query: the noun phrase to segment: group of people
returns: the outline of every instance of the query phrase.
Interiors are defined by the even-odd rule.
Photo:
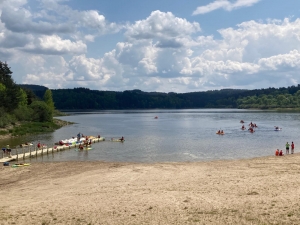
[[[252,123],[252,120],[249,125],[249,126],[248,130],[252,133],[256,131],[253,129],[259,127],[255,124],[257,123]],[[245,130],[246,128],[243,124],[241,128],[243,130]],[[242,121],[241,119],[240,123],[244,123],[243,119]]]
[[[294,154],[294,150],[295,146],[293,141],[291,144],[291,145],[287,142],[286,145],[286,154],[289,154],[289,150],[291,146],[291,155],[292,154]],[[284,155],[282,150],[278,151],[280,150],[278,148],[275,152],[275,155],[278,156],[282,156]]]

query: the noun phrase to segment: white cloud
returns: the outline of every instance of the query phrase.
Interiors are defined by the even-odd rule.
[[[61,55],[66,54],[81,54],[86,52],[86,44],[85,44],[81,41],[73,42],[69,40],[64,40],[60,38],[60,37],[56,35],[51,35],[53,36],[41,36],[34,41],[22,48],[23,51],[31,52],[41,54],[57,54]]]
[[[215,10],[223,8],[223,9],[227,11],[231,11],[239,8],[252,6],[253,5],[259,2],[261,0],[236,0],[233,4],[231,1],[227,0],[217,0],[205,6],[201,6],[196,9],[193,13],[193,15],[203,14],[208,13]]]
[[[165,13],[160,11],[153,11],[147,19],[143,20],[137,21],[131,26],[129,26],[125,35],[132,39],[140,40],[143,39],[147,39],[160,38],[164,40],[174,41],[175,38],[179,38],[200,31],[200,27],[199,23],[195,22],[191,23],[185,19],[176,17],[170,12]]]
[[[282,85],[299,81],[298,71],[300,66],[300,19],[290,20],[269,20],[265,22],[247,21],[232,27],[223,28],[218,31],[220,35],[217,39],[212,35],[207,36],[201,33],[200,24],[175,16],[172,12],[153,11],[148,17],[131,23],[119,24],[108,22],[104,16],[96,10],[81,11],[72,9],[62,0],[39,0],[38,11],[33,11],[25,1],[14,1],[10,6],[8,0],[0,4],[0,10],[7,9],[11,10],[2,13],[0,27],[0,58],[7,61],[18,78],[18,82],[39,84],[54,88],[64,88],[80,86],[100,90],[116,90],[120,91],[137,88],[146,91],[184,92],[231,87],[240,88],[259,88],[263,85],[276,83]],[[213,2],[206,7],[207,12],[219,8],[230,10],[253,5],[259,1],[234,1],[225,0]],[[106,52],[99,53],[101,47],[115,41],[115,44]],[[118,37],[114,36],[99,38],[99,36],[113,33],[121,30]],[[64,29],[68,24],[72,24],[68,29]]]

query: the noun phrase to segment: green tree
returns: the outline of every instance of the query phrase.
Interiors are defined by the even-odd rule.
[[[54,102],[52,97],[52,93],[50,89],[47,89],[44,95],[44,100],[45,102],[48,106],[52,113],[53,113],[55,109]]]
[[[18,106],[20,107],[21,106],[27,106],[27,95],[25,91],[21,88],[20,87],[19,92],[18,101],[19,99],[18,104],[19,102]]]
[[[30,106],[30,107],[33,111],[32,112],[32,121],[39,122],[52,122],[53,120],[53,115],[50,108],[49,107],[45,102],[41,101],[34,101]]]

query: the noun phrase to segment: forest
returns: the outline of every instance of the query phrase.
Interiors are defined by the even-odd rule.
[[[226,89],[201,92],[180,93],[168,92],[170,93],[152,92],[144,92],[140,90],[127,90],[122,92],[110,91],[91,90],[87,88],[59,89],[55,89],[51,90],[55,107],[61,110],[103,110],[112,109],[116,110],[123,109],[156,109],[154,108],[167,109],[208,108],[234,108],[247,109],[251,108],[262,109],[300,109],[300,85],[287,87],[249,90],[243,89]],[[33,92],[42,99],[47,88],[42,86],[34,85],[20,85],[23,87],[35,91]]]
[[[0,100],[1,98],[0,107],[0,135],[4,135],[11,134],[15,136],[18,135],[23,135],[29,133],[38,133],[42,131],[57,129],[57,127],[53,121],[53,114],[55,109],[51,90],[46,88],[42,98],[38,97],[31,89],[23,88],[16,84],[12,78],[12,72],[6,63],[0,61]]]

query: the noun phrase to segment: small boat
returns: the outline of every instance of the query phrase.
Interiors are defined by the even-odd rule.
[[[155,116],[154,119],[158,119],[158,116]]]
[[[274,131],[281,131],[283,129],[279,127],[277,127],[279,126],[274,126]]]
[[[20,144],[20,147],[25,147],[32,146],[34,144],[32,143],[23,143],[25,144]]]
[[[216,132],[216,134],[220,135],[224,135],[226,133],[222,132]]]
[[[26,166],[30,166],[30,163],[18,163],[20,164],[16,164],[12,165],[13,168]]]
[[[111,141],[114,142],[124,142],[125,140],[126,139],[120,140],[122,139],[112,138],[111,137]]]

